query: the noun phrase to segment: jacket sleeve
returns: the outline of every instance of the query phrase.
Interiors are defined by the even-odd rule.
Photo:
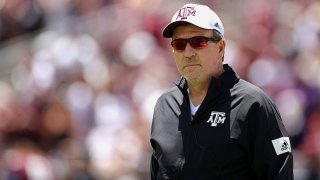
[[[276,107],[269,98],[265,98],[262,102],[253,104],[248,113],[250,124],[249,128],[251,132],[251,147],[252,167],[254,170],[258,180],[293,180],[293,159],[291,149],[289,136],[288,135],[283,124],[281,117]]]
[[[160,105],[161,104],[161,100],[160,102],[159,98],[155,106],[152,120],[151,131],[150,144],[152,148],[152,152],[150,162],[150,170],[151,180],[156,180],[158,179],[159,165],[158,159],[159,155],[159,146],[157,142],[155,132],[158,126],[158,122],[156,117],[157,117],[162,113],[161,110],[162,109]]]
[[[158,163],[154,154],[152,154],[151,159],[150,166],[150,170],[151,180],[156,180],[157,174],[159,168]]]

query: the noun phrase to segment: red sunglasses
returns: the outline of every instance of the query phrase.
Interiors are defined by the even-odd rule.
[[[187,43],[189,42],[190,45],[195,49],[205,47],[208,45],[208,41],[219,42],[221,39],[221,37],[213,37],[211,38],[203,36],[196,36],[186,39],[176,39],[172,40],[171,44],[174,49],[177,50],[181,51],[185,50]]]

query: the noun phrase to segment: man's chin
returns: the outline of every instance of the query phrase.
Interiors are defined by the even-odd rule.
[[[187,75],[189,76],[184,76],[188,82],[200,83],[207,82],[208,78],[206,78],[202,76],[198,75]]]

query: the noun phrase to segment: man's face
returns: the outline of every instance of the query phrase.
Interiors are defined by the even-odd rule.
[[[189,81],[194,82],[208,82],[211,78],[213,76],[217,77],[222,73],[223,69],[222,56],[223,58],[225,47],[225,43],[224,38],[218,42],[208,41],[208,46],[195,49],[188,42],[184,50],[177,50],[173,49],[173,53],[177,67],[178,71]],[[179,39],[185,39],[197,36],[213,37],[214,32],[211,30],[203,29],[193,25],[189,24],[176,27],[173,33],[172,40]]]

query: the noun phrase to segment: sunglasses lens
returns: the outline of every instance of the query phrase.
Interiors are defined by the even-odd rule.
[[[191,41],[189,41],[191,46],[196,49],[197,48],[206,47],[208,45],[207,41],[205,37],[194,37],[189,40]]]
[[[187,44],[187,40],[185,39],[177,39],[172,41],[172,45],[175,50],[184,50]]]
[[[208,45],[208,38],[200,36],[196,36],[198,37],[193,37],[189,39],[176,39],[172,41],[172,45],[175,50],[181,50],[181,51],[185,50],[187,43],[189,42],[191,46],[195,49],[205,47]]]

